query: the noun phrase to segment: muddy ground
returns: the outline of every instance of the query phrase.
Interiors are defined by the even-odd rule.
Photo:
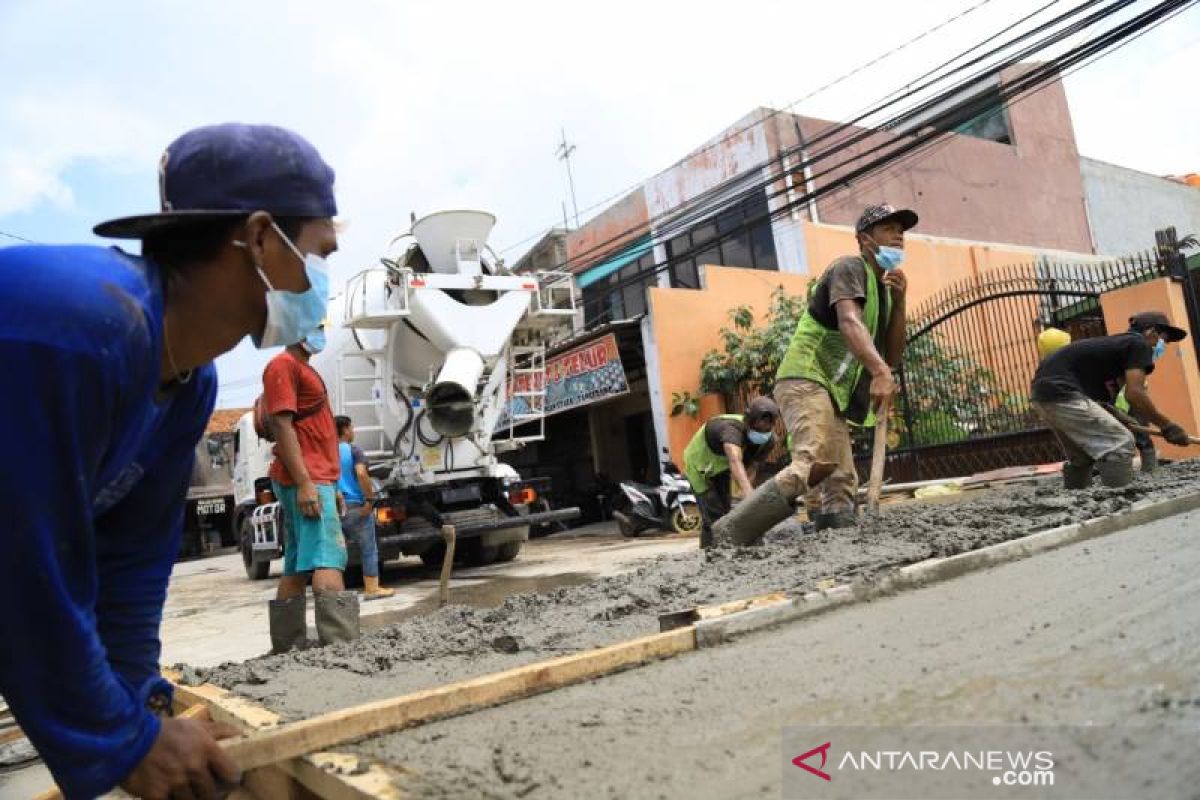
[[[659,613],[781,590],[799,592],[815,589],[822,580],[864,580],[897,566],[983,547],[1046,529],[1120,511],[1141,499],[1163,499],[1200,490],[1200,462],[1172,464],[1124,489],[1094,488],[1085,492],[1065,493],[1058,478],[996,489],[952,503],[885,505],[880,517],[853,528],[806,535],[794,521],[777,526],[760,546],[661,556],[630,573],[546,592],[514,595],[495,609],[449,606],[434,613],[371,631],[353,643],[259,658],[209,669],[185,668],[185,680],[212,682],[253,698],[288,718],[299,718],[656,632]]]

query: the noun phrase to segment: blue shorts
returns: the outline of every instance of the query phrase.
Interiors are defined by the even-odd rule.
[[[297,504],[298,486],[285,486],[273,481],[273,488],[282,508],[287,539],[284,556],[283,575],[288,576],[310,572],[317,569],[333,569],[344,571],[347,561],[347,550],[337,511],[336,488],[333,484],[320,484],[316,485],[322,515],[318,518],[305,517],[300,511]]]

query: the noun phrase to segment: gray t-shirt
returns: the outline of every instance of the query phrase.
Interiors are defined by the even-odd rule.
[[[877,293],[881,303],[879,322],[874,340],[876,348],[881,355],[885,355],[886,330],[891,317],[882,317],[886,289],[861,256],[846,256],[835,260],[825,271],[811,295],[808,310],[809,314],[824,327],[833,330],[838,330],[837,303],[848,299],[856,301],[861,307],[865,307],[867,294],[867,280],[877,280]],[[853,392],[844,416],[848,419],[857,422],[864,420],[870,405],[870,375],[864,370]]]

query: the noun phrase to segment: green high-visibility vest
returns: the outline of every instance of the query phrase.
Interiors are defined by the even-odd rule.
[[[845,413],[863,372],[863,365],[850,350],[839,329],[827,329],[811,314],[811,304],[803,314],[776,375],[776,381],[798,378],[814,381],[827,389],[840,411]],[[866,273],[866,301],[863,311],[863,320],[873,340],[877,342],[880,320],[890,320],[891,303],[889,293],[883,292],[883,312],[881,316],[879,282],[864,259],[863,266]],[[869,409],[863,421],[847,420],[852,423],[871,428],[875,423],[874,411]],[[819,282],[811,285],[809,291],[810,302]]]
[[[729,470],[730,466],[724,452],[715,453],[708,447],[705,436],[707,421],[694,435],[684,451],[684,473],[697,495],[705,492],[709,489],[708,478]],[[723,414],[711,419],[725,419],[744,423],[744,416],[737,414]]]

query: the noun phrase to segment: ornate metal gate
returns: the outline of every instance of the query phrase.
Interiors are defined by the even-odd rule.
[[[1166,275],[1166,260],[1153,251],[1112,261],[1072,263],[1046,259],[994,270],[959,281],[923,304],[911,317],[899,396],[889,423],[892,431],[888,473],[892,480],[906,481],[965,475],[1003,467],[1054,461],[1061,457],[1057,444],[1032,410],[1027,397],[1037,363],[1036,336],[1045,325],[1063,328],[1075,339],[1106,335],[1099,299],[1102,293]],[[870,435],[860,438],[861,453],[869,449]]]

